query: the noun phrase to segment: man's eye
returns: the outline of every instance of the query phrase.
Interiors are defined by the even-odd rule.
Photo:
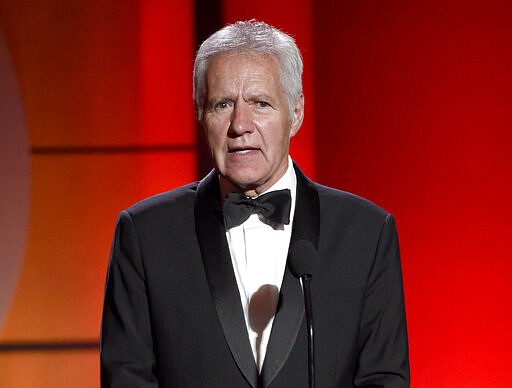
[[[229,107],[229,102],[225,101],[222,101],[220,102],[215,105],[215,109],[220,110],[221,110],[225,109]]]
[[[256,104],[259,108],[265,108],[270,106],[270,104],[265,101],[257,101]]]

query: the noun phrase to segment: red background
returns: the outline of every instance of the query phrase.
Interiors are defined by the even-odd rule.
[[[512,383],[511,333],[512,258],[508,246],[512,213],[511,109],[512,103],[512,4],[507,1],[296,1],[248,2],[225,0],[220,3],[223,22],[260,18],[294,35],[303,53],[305,64],[306,121],[292,144],[292,157],[317,181],[362,195],[393,213],[397,220],[402,251],[413,387],[506,387]],[[117,212],[142,197],[196,179],[197,154],[191,92],[191,74],[194,49],[194,15],[202,11],[190,1],[86,2],[28,1],[16,3],[0,0],[0,25],[16,69],[27,116],[32,170],[31,223],[23,269],[6,321],[0,329],[0,342],[98,339],[103,285],[110,241]],[[21,387],[98,386],[98,351],[68,352],[1,352],[0,357],[0,385]]]

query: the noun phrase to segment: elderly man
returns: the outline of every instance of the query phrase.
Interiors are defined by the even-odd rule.
[[[102,329],[101,357],[102,387],[308,387],[308,343],[301,284],[290,271],[288,253],[300,241],[306,241],[315,248],[308,267],[313,268],[312,294],[315,328],[316,383],[318,387],[405,387],[409,385],[408,351],[399,252],[393,216],[369,202],[345,192],[321,186],[307,179],[289,157],[290,140],[300,129],[304,112],[304,97],[302,91],[302,60],[296,44],[290,36],[264,23],[249,21],[230,25],[213,34],[199,48],[194,67],[194,92],[196,108],[216,168],[201,181],[149,198],[121,212],[114,239],[107,281]]]

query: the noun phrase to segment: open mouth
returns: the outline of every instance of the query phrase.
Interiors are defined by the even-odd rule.
[[[250,152],[253,151],[257,150],[257,148],[235,148],[237,149],[232,149],[228,151],[228,153],[233,154],[245,154]]]

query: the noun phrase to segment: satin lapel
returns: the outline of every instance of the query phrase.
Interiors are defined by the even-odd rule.
[[[222,328],[233,357],[244,376],[253,387],[257,386],[258,373],[248,337],[246,326],[235,276],[232,267],[228,245],[226,240],[221,208],[218,181],[216,174],[212,172],[199,183],[195,207],[195,216],[196,230],[206,274],[213,299]]]
[[[284,365],[297,339],[304,315],[304,307],[303,296],[299,280],[293,276],[287,266],[281,288],[279,304],[274,321],[262,371],[263,386],[268,386],[277,375]],[[290,247],[297,241],[303,239],[311,241],[314,246],[318,248],[320,221],[320,211],[318,193],[311,183],[302,173],[298,167],[294,165],[297,177],[297,198]],[[307,360],[305,360],[305,369],[307,366]]]

